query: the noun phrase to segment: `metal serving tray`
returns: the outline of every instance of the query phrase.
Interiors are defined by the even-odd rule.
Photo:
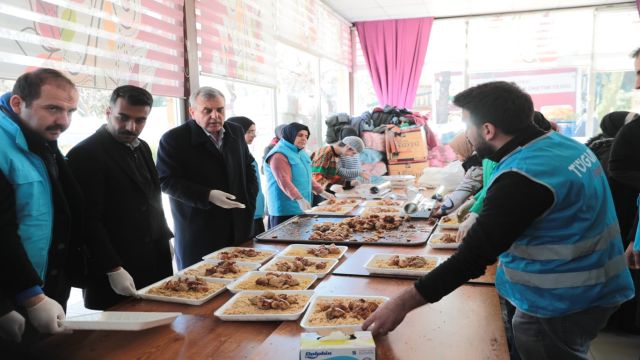
[[[397,230],[386,231],[384,237],[376,241],[365,241],[365,239],[372,236],[375,232],[354,232],[350,241],[320,240],[308,240],[313,232],[312,227],[316,224],[326,222],[338,223],[350,216],[341,216],[299,215],[257,236],[256,239],[260,241],[271,242],[275,242],[323,244],[328,244],[335,243],[336,245],[359,246],[363,244],[372,245],[415,246],[425,244],[435,225],[427,225],[427,219],[411,218],[410,222],[402,224]]]

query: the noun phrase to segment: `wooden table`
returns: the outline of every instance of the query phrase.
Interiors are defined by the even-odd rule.
[[[299,336],[303,330],[299,325],[299,321],[279,322],[223,322],[213,316],[213,312],[228,300],[232,294],[224,292],[202,306],[194,306],[142,300],[128,300],[110,309],[117,311],[178,311],[184,313],[170,325],[136,332],[104,331],[77,331],[72,334],[54,336],[39,344],[38,351],[52,359],[243,359],[297,359],[299,352]],[[489,286],[464,285],[437,303],[419,308],[408,314],[403,323],[388,336],[376,339],[377,349],[377,359],[449,358],[454,359],[508,359],[508,352],[497,294],[494,288]],[[329,275],[315,286],[318,294],[351,294],[392,296],[405,287],[412,286],[413,280]],[[281,250],[285,245],[256,243],[254,247]],[[343,264],[356,254],[356,249],[350,247]]]

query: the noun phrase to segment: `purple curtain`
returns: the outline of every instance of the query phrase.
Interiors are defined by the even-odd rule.
[[[433,18],[409,19],[358,22],[355,23],[361,45],[377,97],[381,105],[390,105],[409,108],[413,106],[428,44]]]

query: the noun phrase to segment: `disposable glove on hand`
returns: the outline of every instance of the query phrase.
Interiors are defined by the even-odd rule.
[[[6,340],[16,342],[20,342],[25,328],[25,319],[22,315],[15,311],[12,311],[0,317],[0,337]]]
[[[241,203],[233,201],[231,201],[235,199],[235,196],[219,190],[211,190],[209,194],[209,201],[214,204],[220,207],[228,209],[231,208],[245,208],[245,205]]]
[[[458,229],[456,241],[461,242],[464,237],[465,237],[469,230],[473,225],[476,221],[478,214],[470,212],[467,216],[467,217],[460,225]]]
[[[44,300],[31,307],[27,308],[27,312],[29,319],[32,324],[40,333],[54,334],[66,332],[61,323],[65,318],[65,314],[61,305],[51,298],[44,296]]]
[[[324,191],[318,195],[328,200],[330,199],[334,199],[336,198],[335,195],[332,194],[326,191]]]
[[[456,213],[458,219],[464,219],[465,217],[469,212],[471,208],[475,203],[475,199],[476,198],[472,197],[471,198],[462,204],[458,209]]]
[[[302,198],[298,199],[296,199],[296,201],[302,210],[305,211],[311,209],[311,205],[310,204],[306,199]]]
[[[107,273],[109,281],[111,287],[117,294],[125,296],[134,296],[136,293],[136,289],[135,285],[134,280],[128,272],[122,268],[116,271]]]
[[[342,192],[344,191],[343,186],[338,184],[335,184],[330,186],[329,190],[333,191],[335,193]]]

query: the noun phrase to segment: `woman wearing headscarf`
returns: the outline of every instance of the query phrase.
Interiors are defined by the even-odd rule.
[[[264,167],[267,180],[267,203],[269,214],[269,229],[295,216],[301,214],[306,210],[310,209],[314,192],[326,198],[334,197],[323,190],[322,186],[312,180],[311,171],[311,161],[304,149],[310,134],[309,128],[302,124],[294,122],[283,128],[281,139],[266,156]]]
[[[254,160],[253,164],[258,184],[258,191],[256,201],[256,209],[254,215],[254,221],[253,230],[250,237],[252,238],[265,231],[264,223],[265,203],[265,199],[261,189],[260,173],[258,163]],[[230,117],[225,121],[234,123],[242,127],[244,131],[244,137],[247,145],[251,145],[256,136],[256,124],[250,119],[244,116]]]

